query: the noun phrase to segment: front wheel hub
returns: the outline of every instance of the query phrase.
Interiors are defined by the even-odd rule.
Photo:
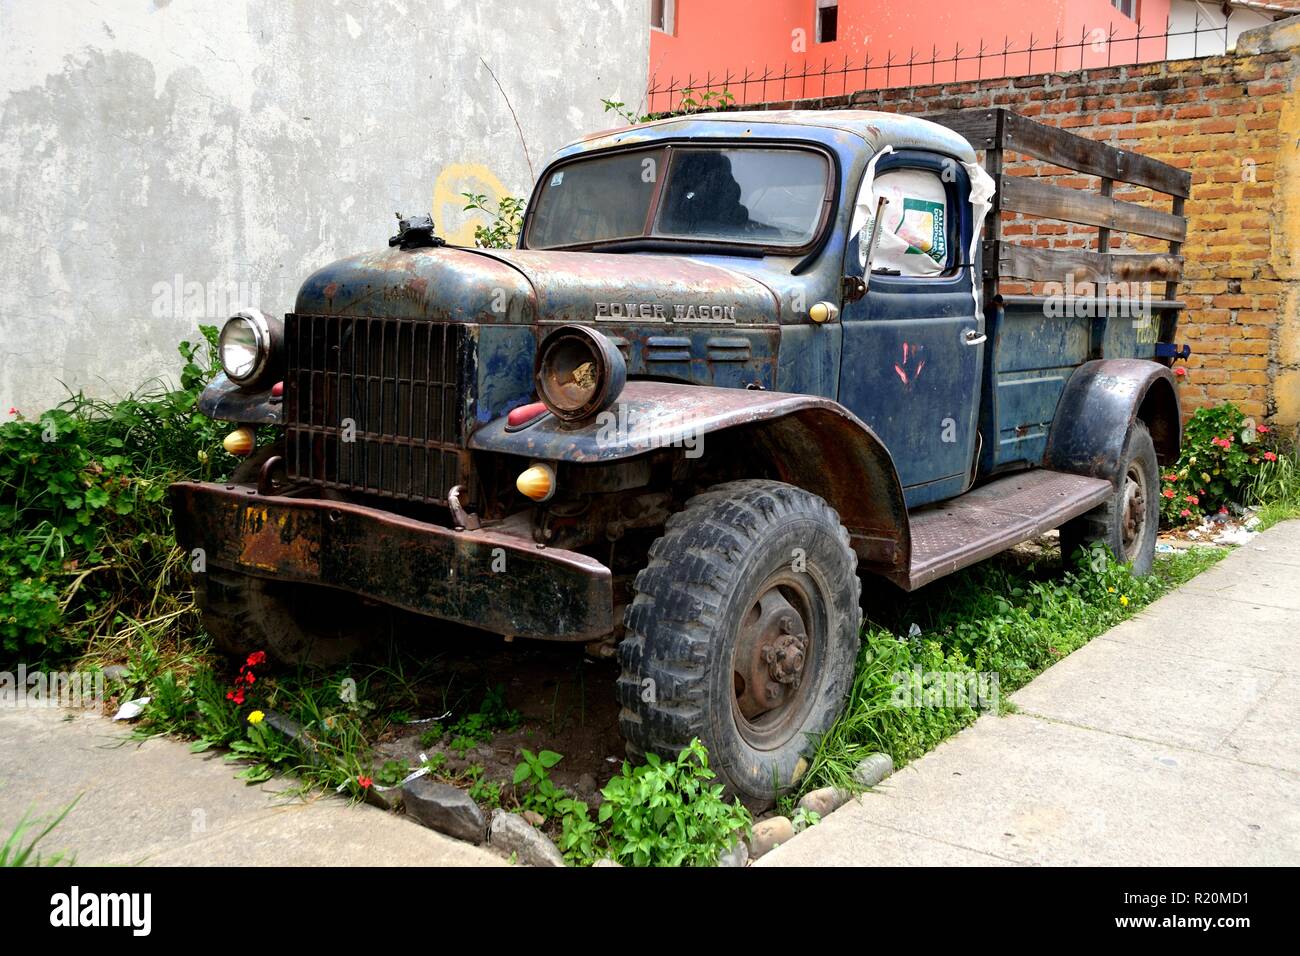
[[[790,696],[799,689],[802,680],[808,641],[804,619],[776,586],[765,591],[751,608],[742,625],[736,646],[734,676],[737,708],[745,718],[752,720],[785,704]]]

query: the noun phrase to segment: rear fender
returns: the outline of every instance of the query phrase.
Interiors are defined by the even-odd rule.
[[[569,427],[550,415],[519,431],[506,431],[506,418],[497,419],[478,429],[469,441],[470,449],[540,460],[587,464],[607,463],[631,459],[662,448],[676,448],[688,459],[708,455],[708,436],[726,433],[762,461],[772,476],[822,496],[839,514],[862,561],[884,571],[907,566],[910,556],[907,512],[901,485],[888,450],[870,428],[837,402],[816,396],[656,382],[630,381],[613,407],[588,422]],[[735,448],[733,440],[720,445]]]
[[[1049,468],[1116,481],[1129,431],[1135,421],[1142,420],[1150,431],[1160,464],[1176,462],[1181,447],[1181,413],[1173,376],[1168,368],[1153,361],[1137,359],[1092,360],[1078,367],[1065,386],[1054,415],[1044,463]]]

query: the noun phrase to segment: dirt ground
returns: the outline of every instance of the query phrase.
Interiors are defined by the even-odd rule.
[[[455,777],[472,765],[483,765],[485,779],[502,784],[503,802],[508,806],[511,778],[523,747],[536,753],[545,748],[562,754],[564,759],[550,771],[552,782],[578,796],[590,797],[621,769],[625,749],[616,723],[619,710],[614,693],[618,667],[616,660],[589,658],[581,644],[517,640],[508,643],[498,636],[461,627],[412,619],[401,642],[403,652],[423,666],[418,685],[420,705],[411,715],[412,723],[392,725],[378,746],[384,759],[406,759],[413,770],[421,765],[421,755],[432,759],[438,753],[445,754],[445,776]],[[521,722],[513,731],[494,731],[490,740],[461,754],[452,748],[450,732],[432,746],[421,745],[421,738],[437,717],[448,728],[460,717],[478,710],[486,694],[498,686],[504,688],[505,706],[520,712]],[[436,634],[417,633],[431,628]]]

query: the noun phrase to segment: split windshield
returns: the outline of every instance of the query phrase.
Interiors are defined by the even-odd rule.
[[[808,245],[816,236],[828,184],[828,161],[822,153],[800,149],[667,147],[592,158],[569,163],[549,173],[534,208],[527,238],[529,249],[556,249],[643,238],[674,239],[796,248]]]

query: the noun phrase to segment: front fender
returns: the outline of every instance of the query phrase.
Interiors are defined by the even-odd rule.
[[[229,421],[244,424],[279,424],[282,420],[282,400],[271,396],[270,388],[251,392],[241,388],[231,381],[223,371],[214,377],[198,398],[198,410],[205,416],[218,421]]]
[[[567,427],[551,415],[517,432],[508,432],[504,416],[479,428],[469,440],[470,449],[540,460],[593,464],[632,458],[662,448],[677,448],[688,459],[707,454],[706,436],[720,432],[739,433],[780,479],[820,495],[838,512],[861,559],[884,570],[907,566],[910,554],[907,514],[902,488],[888,450],[871,429],[838,402],[817,396],[644,381],[629,382],[613,407],[587,423]]]
[[[1181,443],[1181,414],[1173,376],[1168,368],[1150,360],[1133,359],[1094,360],[1081,365],[1067,382],[1055,412],[1044,463],[1047,468],[1116,481],[1129,430],[1136,419],[1141,419],[1149,428],[1161,464],[1177,460]]]

